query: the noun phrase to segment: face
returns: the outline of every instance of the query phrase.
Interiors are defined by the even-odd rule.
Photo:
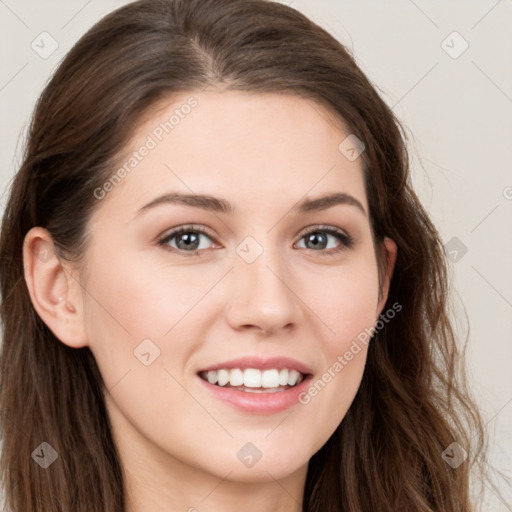
[[[280,478],[306,467],[311,456],[325,443],[343,419],[359,387],[366,359],[367,345],[353,341],[376,322],[385,302],[391,268],[384,284],[384,296],[379,300],[379,283],[360,158],[349,159],[338,148],[349,134],[331,122],[322,107],[299,97],[231,92],[185,93],[157,106],[139,125],[120,167],[127,163],[115,185],[107,183],[95,193],[101,202],[89,225],[90,244],[81,283],[84,291],[79,309],[87,339],[105,381],[107,407],[120,448],[134,451],[140,458],[149,456],[163,464],[190,468],[231,480],[252,481]],[[394,244],[388,239],[385,245],[393,260]],[[178,194],[212,197],[180,199]],[[338,193],[333,200],[315,201]]]

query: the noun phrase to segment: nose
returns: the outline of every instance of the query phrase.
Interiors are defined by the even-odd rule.
[[[292,274],[289,263],[285,259],[278,251],[264,248],[263,252],[251,263],[236,255],[234,268],[230,276],[230,284],[227,303],[227,320],[233,329],[251,329],[268,335],[277,333],[284,329],[290,329],[297,324],[301,313],[300,305],[301,301],[294,291]]]

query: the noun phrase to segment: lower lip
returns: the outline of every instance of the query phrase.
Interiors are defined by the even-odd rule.
[[[254,393],[241,391],[233,388],[217,386],[206,381],[199,376],[197,377],[210,393],[217,398],[247,413],[260,414],[270,414],[282,411],[298,403],[300,394],[307,390],[313,375],[308,375],[303,381],[296,386],[283,391],[264,393]]]

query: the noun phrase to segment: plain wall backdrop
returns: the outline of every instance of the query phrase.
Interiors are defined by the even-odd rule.
[[[419,195],[441,233],[453,268],[457,319],[462,337],[466,330],[462,302],[469,317],[468,364],[473,392],[482,408],[490,441],[492,463],[500,473],[493,479],[509,504],[500,501],[492,491],[488,492],[486,510],[497,512],[512,509],[512,269],[512,0],[449,1],[397,0],[382,2],[367,0],[282,0],[301,11],[336,37],[352,52],[360,66],[412,135],[410,148],[413,180]],[[23,0],[0,0],[0,138],[3,142],[0,154],[0,206],[3,213],[7,188],[20,163],[25,130],[37,97],[62,58],[83,33],[104,15],[127,2],[119,0],[46,0],[42,3]]]

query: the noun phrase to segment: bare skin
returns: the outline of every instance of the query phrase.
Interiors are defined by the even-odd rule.
[[[129,512],[198,511],[239,511],[241,502],[245,512],[300,512],[308,461],[329,438],[344,417],[360,385],[368,348],[364,346],[308,404],[297,403],[277,413],[252,414],[214,398],[197,374],[207,366],[243,356],[287,356],[307,364],[317,379],[348,349],[359,333],[374,325],[385,304],[396,255],[396,244],[387,238],[382,249],[391,256],[383,284],[383,296],[379,297],[377,263],[371,234],[361,157],[351,161],[337,148],[348,134],[330,121],[322,107],[298,97],[269,94],[212,91],[183,93],[152,109],[138,127],[127,149],[127,156],[142,147],[150,134],[157,143],[105,198],[89,222],[90,243],[85,268],[74,269],[56,256],[40,259],[37,254],[52,247],[52,236],[42,228],[33,228],[24,239],[25,278],[36,311],[62,343],[74,348],[90,346],[107,386],[106,404],[125,475]],[[138,213],[139,209],[164,193],[207,194],[229,201],[237,213],[214,212],[183,204],[161,204]],[[295,212],[296,203],[341,191],[355,199],[362,208],[347,202],[317,211]],[[153,130],[193,95],[198,104],[158,141]],[[173,229],[192,224],[198,246],[188,250],[182,234],[159,244]],[[236,454],[249,442],[258,448],[262,458],[250,468]],[[134,354],[143,340],[148,340],[144,358],[155,359],[147,366]],[[324,230],[326,226],[341,232],[341,238]],[[240,248],[256,258],[249,264]],[[197,233],[196,228],[205,228],[209,234]],[[354,244],[346,245],[346,234]]]

